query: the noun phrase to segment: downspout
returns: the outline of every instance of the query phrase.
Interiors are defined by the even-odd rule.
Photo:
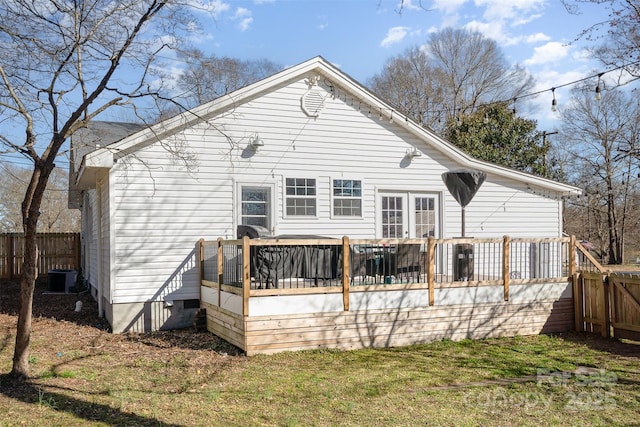
[[[96,176],[96,197],[97,233],[97,267],[98,275],[97,273],[98,291],[98,315],[100,318],[104,318],[103,295],[103,264],[102,260],[103,256],[102,243],[103,236],[102,227],[102,198],[101,194],[100,181]]]

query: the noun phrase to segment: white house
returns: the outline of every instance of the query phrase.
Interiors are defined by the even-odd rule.
[[[198,239],[235,238],[238,224],[262,225],[273,234],[307,234],[335,237],[370,238],[455,237],[461,234],[461,208],[445,188],[441,174],[464,167],[486,172],[486,180],[466,210],[466,236],[561,237],[563,197],[579,194],[578,188],[473,159],[427,129],[415,124],[322,57],[317,57],[148,128],[105,122],[93,124],[72,139],[73,158],[71,205],[82,210],[83,273],[114,331],[137,331],[188,326],[199,305],[200,292],[194,249]]]

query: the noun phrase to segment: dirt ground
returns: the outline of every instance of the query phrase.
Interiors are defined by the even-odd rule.
[[[208,350],[226,356],[241,356],[243,351],[208,332],[198,332],[195,328],[139,334],[110,334],[108,321],[97,316],[97,304],[88,293],[74,294],[49,293],[44,286],[37,286],[34,294],[33,305],[33,333],[37,334],[39,344],[44,347],[54,348],[67,340],[82,342],[90,340],[119,347],[126,345],[138,346],[145,345],[145,352],[164,352],[168,349],[175,348],[182,350]],[[0,328],[5,338],[0,345],[1,349],[10,345],[12,353],[19,302],[19,284],[15,281],[0,281]],[[77,301],[82,301],[80,313],[75,311]],[[12,338],[9,343],[5,341],[10,334]]]

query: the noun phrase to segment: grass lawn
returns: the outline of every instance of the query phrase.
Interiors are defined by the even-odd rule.
[[[402,426],[425,425],[459,426],[512,425],[640,425],[640,345],[583,334],[437,342],[432,344],[379,350],[294,352],[248,357],[210,334],[187,330],[137,335],[113,335],[104,330],[89,300],[82,314],[72,312],[76,296],[37,296],[31,350],[31,378],[25,383],[15,383],[6,374],[11,368],[16,317],[6,283],[0,290],[0,425],[67,426],[73,425],[226,426],[335,426]]]

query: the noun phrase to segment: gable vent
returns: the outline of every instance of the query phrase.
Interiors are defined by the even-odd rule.
[[[325,97],[318,89],[312,88],[307,91],[301,98],[301,108],[305,114],[311,117],[318,117],[321,111],[324,107]]]

